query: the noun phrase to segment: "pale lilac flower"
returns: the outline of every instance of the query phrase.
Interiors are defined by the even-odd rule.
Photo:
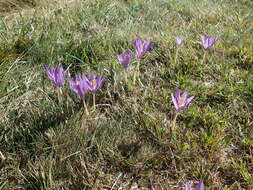
[[[204,184],[202,180],[201,182],[196,185],[195,190],[204,190]],[[192,190],[192,189],[189,183],[186,183],[185,186],[185,190]]]
[[[178,112],[186,108],[194,98],[194,96],[192,96],[189,98],[187,98],[188,93],[187,91],[185,92],[181,95],[180,94],[180,89],[179,90],[177,87],[176,92],[175,98],[173,94],[171,94],[171,96],[173,103],[175,107]]]
[[[49,79],[54,83],[56,87],[60,87],[64,85],[64,78],[66,74],[66,71],[64,71],[62,65],[58,66],[60,67],[54,67],[56,68],[53,67],[50,71],[48,63],[44,67],[46,73]]]
[[[93,93],[94,93],[104,84],[105,80],[106,79],[102,76],[100,76],[97,78],[93,72],[91,72],[88,79],[86,77],[87,81],[86,79],[87,86],[90,92],[91,91]]]
[[[120,54],[117,55],[118,60],[121,65],[125,68],[127,68],[132,58],[132,54],[130,50],[126,50],[124,53]]]
[[[177,37],[176,40],[176,42],[178,46],[182,45],[185,41],[185,38]]]
[[[137,37],[135,41],[133,42],[134,46],[137,56],[138,59],[141,59],[151,47],[152,46],[152,42],[143,40],[142,41],[140,37]]]
[[[68,79],[70,86],[71,89],[82,98],[87,92],[88,91],[87,80],[86,76],[84,75],[77,74],[75,79],[69,78]]]
[[[206,50],[214,46],[215,43],[221,39],[220,37],[214,37],[206,35],[202,35],[201,38],[202,44],[205,50]]]

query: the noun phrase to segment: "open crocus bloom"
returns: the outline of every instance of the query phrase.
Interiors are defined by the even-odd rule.
[[[64,71],[62,65],[58,66],[60,67],[54,67],[56,68],[53,67],[50,71],[48,63],[44,67],[46,73],[49,79],[54,83],[56,87],[60,87],[64,85],[64,78],[66,74],[66,71]]]
[[[176,92],[175,98],[173,94],[171,94],[171,96],[173,103],[175,107],[178,112],[186,108],[194,98],[194,96],[192,96],[189,98],[187,98],[188,93],[187,91],[185,92],[181,95],[180,94],[180,89],[179,90],[177,87]]]
[[[153,44],[149,41],[141,40],[140,36],[139,38],[138,36],[134,42],[134,46],[137,56],[138,59],[141,59],[151,47],[152,45]]]
[[[185,38],[177,37],[176,40],[177,45],[179,46],[183,44],[185,40]]]
[[[89,92],[90,90],[93,94],[94,93],[100,88],[101,88],[105,81],[105,78],[103,76],[99,76],[98,79],[92,71],[89,76],[89,79],[86,78],[87,88],[88,86]]]
[[[206,50],[212,47],[213,45],[214,47],[214,44],[222,38],[218,37],[214,37],[206,35],[202,35],[201,38],[202,44],[205,50]]]
[[[87,78],[83,75],[77,74],[75,79],[69,78],[68,79],[70,86],[71,89],[82,98],[87,92],[88,91],[87,82]]]
[[[202,180],[201,182],[196,185],[195,190],[204,190],[204,184]],[[185,186],[185,190],[192,190],[192,189],[189,183],[186,183]]]
[[[125,68],[127,68],[132,58],[132,54],[130,50],[126,50],[124,53],[120,54],[117,55],[118,60],[121,65]]]

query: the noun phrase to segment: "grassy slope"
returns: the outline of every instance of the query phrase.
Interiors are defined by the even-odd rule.
[[[253,28],[252,9],[253,3],[249,0],[157,0],[141,1],[137,0],[121,1],[87,0],[73,2],[65,7],[53,9],[38,9],[31,15],[21,16],[10,23],[2,19],[0,25],[0,128],[0,149],[1,153],[0,172],[0,189],[119,189],[129,189],[133,184],[150,189],[180,189],[187,180],[204,181],[208,189],[253,189],[253,141],[252,136],[253,100],[253,82],[252,67],[253,57],[252,36]],[[69,67],[70,74],[93,71],[106,76],[107,80],[103,90],[99,92],[97,97],[98,109],[88,117],[82,117],[83,110],[76,97],[67,87],[63,92],[68,95],[63,104],[58,104],[56,95],[50,82],[46,77],[42,66],[47,63],[54,65],[63,64],[65,68]],[[154,48],[141,63],[141,84],[131,85],[132,71],[129,71],[129,85],[123,81],[121,68],[116,61],[116,54],[129,48],[133,51],[132,42],[137,35],[154,42]],[[178,86],[181,90],[187,90],[197,98],[177,119],[177,128],[172,132],[170,128],[174,112],[170,96]],[[200,42],[201,34],[219,35],[223,39],[213,48],[202,65],[203,51]],[[174,37],[183,36],[187,38],[186,44],[179,49],[178,63],[174,62],[176,47]],[[87,96],[89,106],[92,111],[92,101]],[[135,60],[132,65],[137,65]]]

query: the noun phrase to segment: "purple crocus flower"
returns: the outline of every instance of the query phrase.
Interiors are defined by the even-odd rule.
[[[137,56],[138,59],[141,59],[151,47],[152,46],[152,42],[143,40],[142,41],[140,37],[137,37],[135,41],[133,42],[134,46]]]
[[[177,37],[176,40],[177,45],[179,46],[183,44],[185,40],[185,38]]]
[[[61,65],[58,67],[52,68],[50,71],[49,66],[47,63],[44,67],[46,73],[49,79],[54,83],[56,87],[60,87],[64,85],[64,78],[66,74],[66,71],[64,71],[62,65]]]
[[[195,190],[204,190],[204,184],[202,180],[201,182],[196,185]],[[187,183],[185,185],[185,190],[192,190],[190,185],[191,184]]]
[[[99,76],[98,79],[92,71],[89,76],[89,79],[86,78],[86,81],[88,89],[93,93],[94,93],[104,84],[105,80],[106,79],[102,76]]]
[[[70,86],[71,89],[77,94],[81,97],[83,97],[87,92],[88,91],[87,80],[86,76],[84,75],[77,74],[75,79],[69,78],[68,79]]]
[[[213,45],[214,47],[214,44],[222,38],[218,37],[214,37],[206,35],[202,35],[201,38],[202,44],[205,50],[206,50],[212,47]]]
[[[124,53],[120,54],[117,55],[118,60],[121,65],[125,68],[127,68],[132,58],[132,54],[130,50],[126,50]]]
[[[173,94],[171,94],[171,97],[174,105],[177,111],[179,112],[187,107],[194,98],[194,96],[192,96],[189,98],[187,98],[188,93],[187,91],[185,92],[181,95],[180,94],[180,89],[179,90],[177,87],[176,92],[175,98]]]

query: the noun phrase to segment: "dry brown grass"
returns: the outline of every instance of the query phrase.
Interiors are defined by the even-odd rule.
[[[7,14],[12,13],[18,11],[22,10],[21,9],[33,7],[37,4],[38,0],[0,0],[0,15],[3,16]]]

